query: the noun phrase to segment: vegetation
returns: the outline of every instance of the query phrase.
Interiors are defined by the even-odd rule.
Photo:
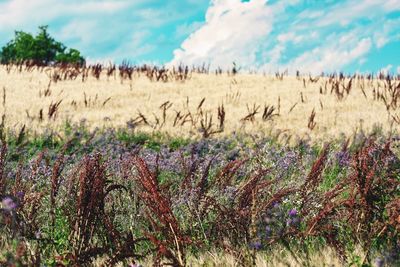
[[[1,107],[3,112],[0,125],[0,266],[7,266],[171,266],[358,266],[398,266],[400,262],[400,157],[398,128],[400,124],[399,103],[400,77],[381,75],[348,75],[340,74],[289,77],[278,73],[273,77],[245,76],[235,73],[211,75],[206,69],[190,69],[185,67],[169,70],[153,66],[111,65],[74,66],[66,65],[51,67],[20,62],[2,67],[5,75]],[[377,112],[374,128],[367,130],[360,117],[349,118],[344,123],[360,120],[360,127],[349,135],[326,139],[320,134],[323,124],[340,131],[337,113],[350,114],[349,109],[361,110],[368,114]],[[258,85],[260,80],[270,82],[267,86],[300,88],[298,99],[293,99],[292,88],[273,96],[277,104],[248,104],[240,110],[243,101],[271,91],[257,88],[257,95],[249,91],[250,98],[233,88]],[[204,78],[212,77],[211,90],[221,94],[210,108],[211,96],[186,96],[197,84],[206,95]],[[299,115],[291,122],[291,132],[284,128],[268,131],[255,126],[266,124],[277,127],[297,111]],[[82,118],[91,112],[105,122],[102,128],[91,128],[90,121]],[[32,83],[22,89],[12,87],[18,75]],[[303,130],[309,135],[314,134],[321,139],[292,138],[292,134]],[[18,100],[22,93],[38,106]],[[113,119],[132,117],[117,127]],[[218,91],[214,85],[229,87],[228,93]],[[35,132],[34,124],[47,128],[42,132]],[[148,102],[154,102],[155,110],[144,107]],[[161,91],[166,91],[170,99],[165,99]],[[176,93],[175,87],[184,88]]]
[[[38,34],[35,37],[28,33],[21,31],[16,31],[14,39],[8,42],[0,51],[0,62],[3,64],[22,62],[29,62],[29,64],[39,65],[60,64],[67,64],[82,65],[86,62],[78,50],[70,48],[68,51],[66,46],[49,35],[47,26],[40,26]]]
[[[324,260],[350,266],[375,266],[376,261],[389,267],[398,264],[400,228],[399,222],[400,168],[399,149],[383,136],[372,138],[360,135],[351,143],[339,141],[322,146],[299,143],[295,148],[282,145],[274,139],[245,136],[234,136],[230,138],[190,141],[130,132],[121,133],[111,129],[93,134],[83,127],[71,125],[65,139],[56,134],[34,137],[8,134],[3,142],[0,156],[1,220],[0,259],[1,265],[56,266],[81,266],[94,263],[110,266],[117,263],[182,266],[197,264],[194,258],[201,258],[209,251],[222,251],[240,265],[249,266],[262,262],[274,264],[298,266],[322,266],[318,263],[311,259],[323,251],[332,251],[331,258]]]
[[[0,114],[6,111],[8,125],[17,125],[18,129],[24,125],[31,131],[43,132],[47,129],[59,130],[67,120],[78,124],[83,118],[91,129],[106,127],[123,128],[127,126],[146,133],[162,132],[171,136],[187,138],[193,135],[197,138],[222,137],[237,133],[255,133],[269,135],[279,135],[283,141],[297,142],[301,139],[317,141],[354,136],[354,132],[379,130],[386,135],[400,132],[400,115],[399,102],[400,76],[377,74],[346,74],[342,73],[324,74],[315,77],[307,76],[289,76],[283,73],[274,75],[253,74],[211,73],[204,69],[183,67],[172,69],[146,65],[132,65],[126,62],[120,65],[89,65],[79,68],[72,66],[40,67],[23,64],[0,66],[0,75],[5,78],[0,81],[0,94],[5,94],[5,104],[0,106]]]

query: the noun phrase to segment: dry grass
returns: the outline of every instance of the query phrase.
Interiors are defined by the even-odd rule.
[[[223,266],[236,267],[240,266],[236,258],[228,254],[224,253],[217,253],[209,252],[209,253],[202,255],[198,257],[189,258],[188,265],[194,267],[210,267]],[[292,256],[286,251],[276,251],[275,253],[266,255],[268,254],[259,253],[256,258],[255,266],[262,267],[272,266],[281,267],[287,266],[296,267],[304,266],[305,263],[302,262]],[[308,266],[317,267],[322,267],[327,266],[332,267],[336,267],[343,266],[339,258],[335,255],[334,251],[327,248],[319,253],[314,253],[310,255],[310,260],[307,262]]]
[[[226,253],[213,251],[197,256],[189,256],[187,266],[196,267],[216,267],[220,266],[233,267],[237,267],[241,266],[235,257]],[[262,267],[272,266],[279,267],[285,267],[289,266],[294,267],[300,267],[305,265],[296,261],[291,255],[284,251],[276,251],[276,253],[272,254],[259,253],[256,258],[255,266]],[[328,248],[319,253],[314,253],[310,255],[310,261],[306,263],[311,267],[339,267],[343,265],[340,260],[335,254],[336,253]],[[153,260],[149,259],[141,263],[141,266],[151,266]],[[104,266],[104,260],[99,260],[93,263],[94,266]],[[115,266],[123,266],[123,264],[119,264]]]
[[[355,79],[352,83],[352,90],[340,100],[337,94],[331,92],[332,84],[326,84],[329,78],[320,78],[317,82],[308,77],[282,77],[255,75],[247,75],[243,74],[234,76],[206,74],[194,74],[187,81],[153,82],[143,75],[134,74],[132,81],[127,79],[122,82],[117,75],[108,78],[104,73],[99,80],[91,76],[84,82],[79,77],[75,80],[51,82],[45,71],[18,72],[14,69],[7,73],[5,67],[0,67],[0,89],[5,88],[5,105],[0,107],[0,113],[6,112],[6,127],[17,129],[25,125],[28,130],[40,132],[47,128],[57,129],[67,121],[78,122],[85,118],[90,128],[107,126],[122,127],[130,120],[135,121],[135,126],[144,131],[159,131],[182,136],[201,136],[201,122],[207,126],[211,119],[212,129],[219,133],[218,109],[223,105],[225,119],[221,135],[228,135],[234,132],[250,133],[283,133],[282,135],[314,139],[326,139],[344,134],[349,137],[357,130],[371,131],[375,125],[381,126],[384,132],[397,131],[400,125],[396,120],[400,114],[395,107],[388,111],[383,101],[373,99],[377,91],[384,91],[386,81],[382,80],[367,81]],[[199,105],[204,98],[204,102],[199,110]],[[399,81],[393,81],[396,87]],[[168,101],[168,105],[161,106]],[[165,109],[165,123],[163,118]]]
[[[235,257],[227,253],[221,252],[212,251],[196,256],[189,256],[188,259],[187,266],[196,267],[216,267],[220,266],[233,267],[237,267],[241,266]],[[285,250],[280,251],[278,250],[273,253],[265,254],[267,253],[258,253],[255,262],[255,266],[262,267],[272,266],[281,267],[285,267],[289,266],[294,267],[300,267],[306,264],[297,259],[296,259]],[[312,253],[309,257],[308,266],[313,267],[338,267],[343,265],[343,264],[332,249],[327,248],[318,253]],[[151,266],[153,260],[149,259],[139,263],[143,266]],[[103,266],[103,261],[100,260],[94,263],[95,266]],[[123,266],[122,264],[117,266]]]

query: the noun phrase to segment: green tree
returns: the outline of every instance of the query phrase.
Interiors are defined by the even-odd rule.
[[[78,50],[69,48],[67,52],[66,46],[49,35],[48,30],[48,26],[40,26],[38,34],[34,37],[29,33],[26,33],[22,31],[15,31],[15,38],[7,43],[0,51],[0,61],[2,64],[28,61],[33,61],[34,64],[43,65],[48,65],[53,62],[58,63],[69,64],[67,63],[83,65],[85,61]]]
[[[70,63],[75,64],[82,65],[86,62],[85,61],[78,50],[71,48],[68,51],[68,52],[59,53],[56,57],[56,62],[63,63]]]

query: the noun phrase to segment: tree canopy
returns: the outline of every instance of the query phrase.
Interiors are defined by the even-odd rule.
[[[37,35],[33,36],[29,33],[21,31],[15,31],[15,35],[14,39],[8,42],[0,51],[0,61],[2,64],[23,62],[30,61],[38,65],[48,65],[54,63],[61,63],[82,65],[86,62],[78,50],[71,48],[67,49],[65,45],[50,36],[47,30],[49,26],[39,26],[39,31]]]

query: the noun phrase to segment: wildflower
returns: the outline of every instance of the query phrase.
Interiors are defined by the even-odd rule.
[[[343,168],[344,167],[348,166],[350,163],[350,154],[346,151],[341,151],[336,154],[336,157],[339,167]]]
[[[297,215],[297,210],[295,209],[291,209],[288,213],[289,216],[292,217],[296,217]]]
[[[298,225],[300,221],[298,217],[298,213],[296,209],[292,209],[288,211],[289,218],[286,222],[287,226],[296,226]]]
[[[10,211],[14,210],[17,206],[17,205],[11,197],[4,197],[2,201],[2,205],[5,210]]]
[[[250,246],[252,249],[259,250],[262,248],[262,245],[260,241],[255,241],[251,243]]]
[[[290,151],[288,153],[279,159],[277,164],[279,169],[284,171],[285,172],[286,172],[292,167],[296,164],[297,158],[296,152]]]

